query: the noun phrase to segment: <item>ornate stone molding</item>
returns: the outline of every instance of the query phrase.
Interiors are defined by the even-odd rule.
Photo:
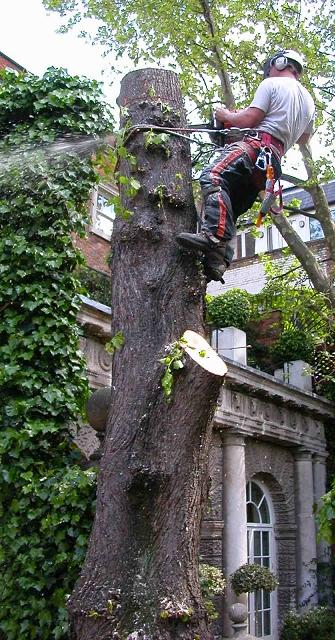
[[[230,388],[244,393],[244,394],[275,403],[298,411],[325,419],[334,419],[335,409],[335,405],[326,399],[311,392],[303,391],[284,382],[280,381],[268,374],[225,358],[228,369],[225,379],[225,384]]]
[[[312,452],[324,455],[325,449],[324,422],[328,422],[334,419],[334,411],[335,405],[327,400],[312,393],[307,393],[283,383],[264,373],[242,365],[228,361],[228,371],[214,418],[215,426],[223,430],[230,429],[244,437],[251,437],[280,443],[291,446],[303,446]]]

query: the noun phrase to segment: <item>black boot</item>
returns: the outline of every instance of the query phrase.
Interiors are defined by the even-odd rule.
[[[206,254],[216,249],[224,249],[227,243],[220,240],[210,233],[202,232],[196,234],[186,233],[187,232],[179,234],[176,238],[178,244],[185,248],[189,249],[193,251],[200,251]]]

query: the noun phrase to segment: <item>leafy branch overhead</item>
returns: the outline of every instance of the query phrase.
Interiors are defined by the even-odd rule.
[[[298,177],[289,178],[292,182],[307,190],[313,201],[315,219],[320,223],[331,260],[335,261],[335,232],[328,203],[321,185],[335,176],[332,154],[335,124],[333,102],[335,95],[335,67],[333,63],[333,54],[335,43],[335,16],[331,0],[322,3],[322,13],[316,0],[265,3],[258,0],[247,2],[214,2],[210,0],[191,0],[186,4],[175,1],[129,0],[122,2],[97,0],[93,3],[89,0],[74,3],[67,0],[44,0],[44,5],[49,9],[60,12],[64,19],[64,30],[81,23],[82,19],[92,18],[91,27],[98,20],[96,37],[109,55],[108,62],[115,70],[122,71],[129,60],[136,65],[140,62],[145,66],[155,64],[174,70],[179,74],[183,92],[190,107],[192,118],[208,121],[215,103],[223,103],[230,107],[246,107],[262,77],[263,63],[268,56],[282,47],[299,50],[305,59],[307,72],[301,79],[313,95],[317,106],[316,127],[322,143],[323,156],[320,161],[314,161],[308,146],[300,145]],[[328,272],[290,224],[286,216],[278,213],[271,220],[307,273],[315,289],[330,296],[331,304],[335,305],[335,294],[332,271]]]

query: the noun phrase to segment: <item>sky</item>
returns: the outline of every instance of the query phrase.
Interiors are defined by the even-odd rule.
[[[103,49],[97,45],[93,46],[77,36],[73,31],[67,34],[56,33],[62,22],[62,18],[54,12],[47,12],[42,4],[42,0],[11,0],[7,3],[3,1],[1,9],[0,34],[0,50],[15,61],[35,74],[40,75],[50,66],[62,67],[67,68],[70,74],[84,75],[94,79],[104,81],[104,92],[109,102],[114,103],[119,91],[119,84],[121,77],[111,76],[109,69],[108,58],[103,57]]]

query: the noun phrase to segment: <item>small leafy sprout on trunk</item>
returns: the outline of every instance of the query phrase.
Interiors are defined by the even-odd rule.
[[[165,348],[166,355],[158,361],[165,366],[165,371],[162,377],[161,382],[165,398],[170,402],[174,380],[173,376],[176,371],[182,369],[185,364],[185,352],[182,345],[187,343],[185,339],[181,338],[167,346]]]
[[[159,615],[162,620],[173,621],[180,621],[186,623],[190,622],[194,612],[192,608],[185,605],[185,603],[176,602],[174,603],[166,598],[162,601],[162,605],[163,609],[161,610]]]
[[[117,348],[118,349],[119,349],[124,345],[125,339],[124,335],[122,331],[118,331],[109,342],[106,343],[105,348],[105,349],[108,353],[113,354]]]
[[[146,149],[152,149],[156,148],[158,149],[162,149],[167,158],[169,158],[171,154],[171,150],[168,146],[168,144],[170,137],[168,133],[156,133],[152,130],[147,131],[149,132],[144,133],[144,145]]]

